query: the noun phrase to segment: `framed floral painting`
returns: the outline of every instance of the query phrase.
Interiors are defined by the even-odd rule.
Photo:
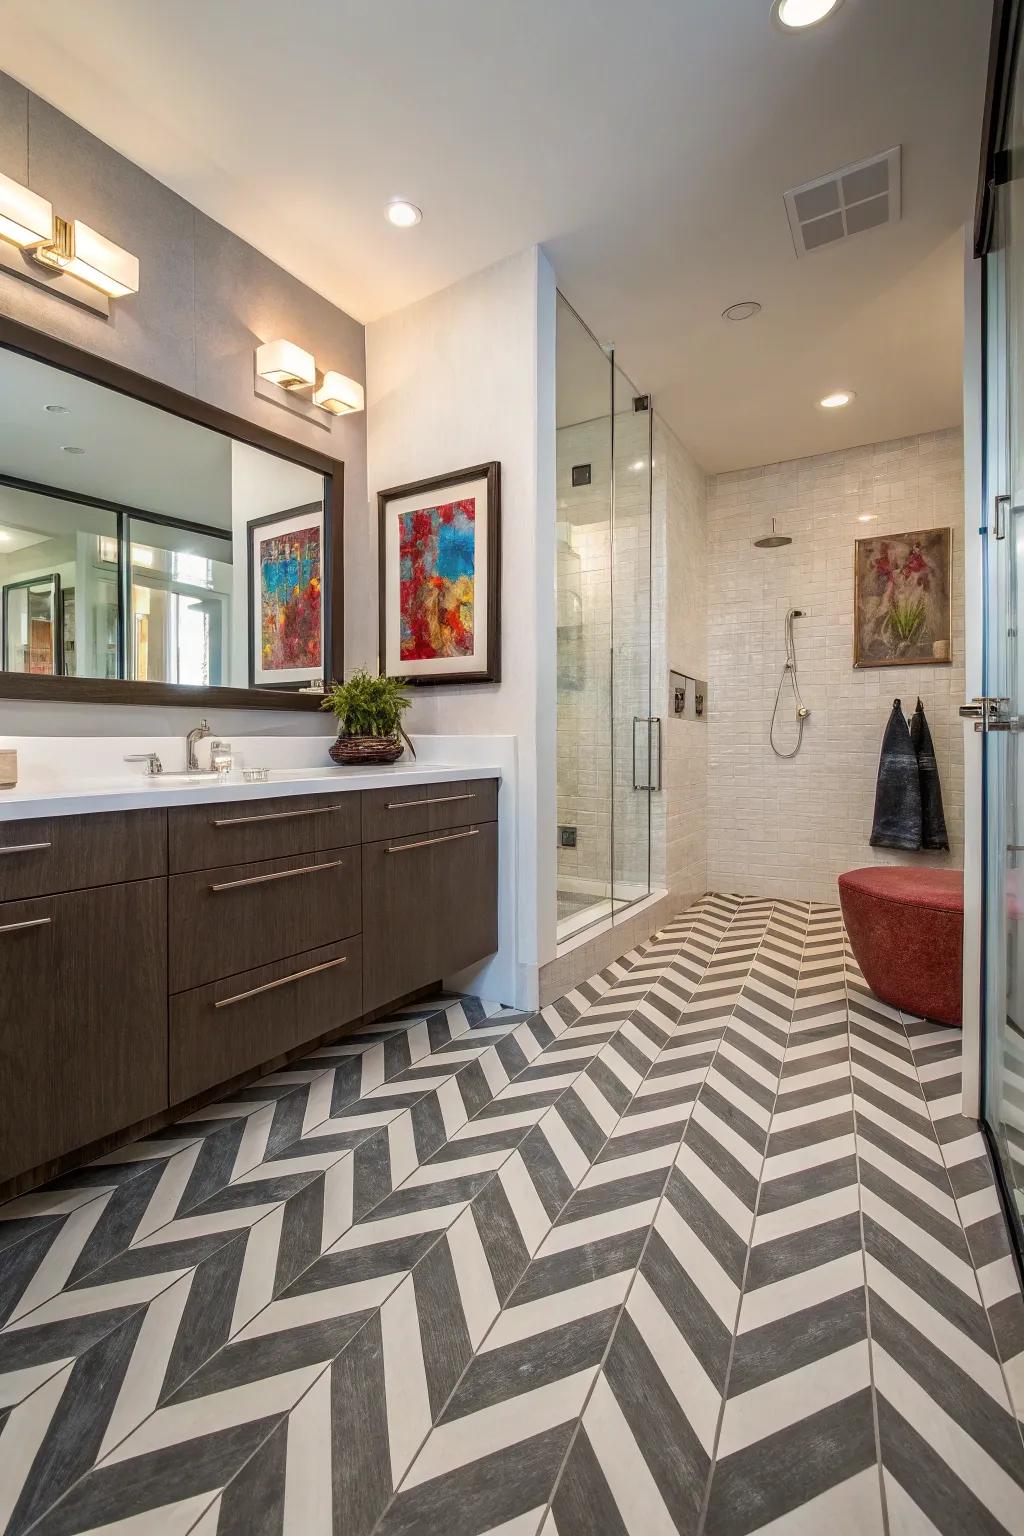
[[[318,502],[256,518],[248,524],[249,686],[281,689],[298,688],[324,676],[324,623],[322,597],[323,579],[324,519],[322,503]]]
[[[952,533],[950,527],[860,539],[855,544],[854,587],[854,668],[908,665],[947,664],[951,661],[951,575]]]
[[[422,685],[500,681],[500,464],[493,462],[379,492],[379,549],[380,668],[383,673]]]

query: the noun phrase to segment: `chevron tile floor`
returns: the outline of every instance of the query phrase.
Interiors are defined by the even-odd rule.
[[[378,1024],[0,1211],[0,1531],[48,1536],[329,1536],[744,1536],[913,1536],[1024,1533],[1024,1310],[982,1139],[959,1113],[959,1033],[894,1013],[866,991],[835,908],[713,895],[576,991],[531,1018],[470,998],[445,998]]]

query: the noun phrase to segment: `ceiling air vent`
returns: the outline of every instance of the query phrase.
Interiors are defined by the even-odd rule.
[[[786,192],[784,199],[797,257],[857,234],[899,220],[901,215],[901,147],[897,146],[880,156],[853,164]]]

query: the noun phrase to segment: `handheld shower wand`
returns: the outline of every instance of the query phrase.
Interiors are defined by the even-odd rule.
[[[803,611],[795,608],[787,612],[784,631],[785,645],[785,658],[772,715],[769,737],[771,747],[776,756],[785,759],[795,758],[801,748],[804,726],[810,712],[803,702],[799,689],[797,660],[793,625],[795,618],[804,616]],[[774,737],[777,717],[782,694],[787,677],[790,681],[794,697],[798,730],[796,744],[790,752],[781,751],[775,742]]]

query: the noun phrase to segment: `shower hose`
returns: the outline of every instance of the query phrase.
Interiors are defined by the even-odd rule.
[[[802,615],[800,610],[790,610],[787,614],[785,624],[785,660],[780,679],[772,714],[769,736],[770,744],[776,756],[783,759],[792,759],[800,752],[805,721],[810,712],[803,703],[799,688],[796,652],[793,628],[794,618]],[[783,691],[788,676],[795,700],[798,730],[796,743],[791,751],[782,751],[775,743],[775,729]]]

